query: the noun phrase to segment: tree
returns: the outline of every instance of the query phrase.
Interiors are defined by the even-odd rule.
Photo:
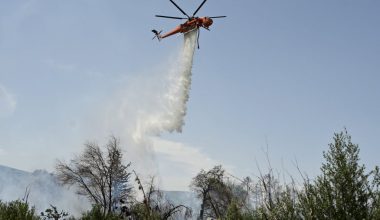
[[[378,166],[376,166],[374,170],[373,170],[371,174],[373,175],[372,178],[372,182],[371,186],[372,188],[372,192],[371,197],[372,195],[371,210],[371,215],[370,215],[372,219],[380,219],[380,177],[380,171]]]
[[[369,219],[371,214],[372,194],[372,188],[369,182],[370,173],[365,173],[365,166],[359,164],[359,147],[351,142],[351,136],[345,131],[334,135],[334,142],[329,145],[329,151],[322,153],[326,161],[323,163],[321,168],[322,174],[316,178],[314,185],[310,184],[306,184],[304,193],[300,195],[301,206],[301,211],[304,215],[304,217],[320,219]]]
[[[170,201],[164,198],[162,191],[157,188],[154,183],[154,179],[153,176],[145,188],[138,175],[134,172],[135,176],[136,176],[135,180],[142,194],[143,198],[143,202],[138,202],[131,207],[130,216],[134,219],[164,220],[171,219],[188,219],[192,217],[192,212],[191,208],[181,204],[174,204]]]
[[[255,186],[254,190],[255,200],[256,201],[254,213],[255,216],[254,219],[302,219],[298,214],[296,208],[296,200],[297,190],[293,181],[291,184],[281,183],[278,177],[275,177],[273,170],[269,164],[269,169],[268,173],[264,175],[260,172],[259,180]]]
[[[45,212],[41,212],[41,216],[44,217],[44,220],[47,219],[51,219],[58,220],[65,217],[69,215],[68,213],[62,210],[61,212],[58,212],[57,207],[50,205],[52,207],[46,209]]]
[[[241,208],[239,206],[236,202],[232,202],[229,206],[226,214],[226,219],[231,220],[242,220],[243,218],[243,216],[241,212]]]
[[[132,188],[129,183],[129,180],[131,173],[127,171],[131,164],[123,165],[123,160],[122,149],[121,151],[119,140],[112,135],[106,146],[106,152],[102,151],[98,144],[89,142],[85,144],[85,150],[81,155],[76,157],[68,164],[58,161],[56,168],[58,178],[62,184],[70,186],[76,186],[78,195],[86,195],[93,204],[100,206],[104,215],[111,213],[119,200],[122,199],[128,199],[129,195],[131,194]]]
[[[225,170],[219,165],[215,167],[208,171],[202,170],[194,177],[190,186],[193,191],[197,194],[197,196],[201,201],[201,208],[199,216],[199,219],[205,219],[205,217],[220,218],[224,217],[226,215],[228,208],[231,203],[233,199],[231,190],[224,181]]]

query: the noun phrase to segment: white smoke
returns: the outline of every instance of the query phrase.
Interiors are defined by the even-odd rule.
[[[23,199],[36,208],[37,212],[38,213],[50,207],[50,203],[60,210],[68,211],[70,215],[79,216],[83,212],[92,208],[86,198],[76,195],[73,188],[69,189],[60,186],[56,178],[51,174],[46,171],[38,170],[32,173],[14,169],[13,168],[5,167],[0,165],[0,200],[5,201],[12,201],[18,199]]]
[[[186,105],[189,98],[193,60],[196,44],[197,31],[193,31],[185,35],[183,47],[175,62],[171,62],[170,67],[163,72],[150,77],[145,75],[142,79],[131,80],[135,85],[127,85],[124,91],[120,91],[120,97],[111,97],[108,103],[102,103],[102,108],[90,112],[84,117],[83,138],[79,141],[91,140],[95,137],[107,137],[110,133],[122,138],[123,146],[138,148],[127,149],[127,160],[132,162],[134,169],[141,170],[145,167],[151,168],[156,166],[148,163],[155,163],[152,145],[151,135],[159,135],[165,132],[181,132],[184,124],[184,118],[186,114]],[[56,189],[54,182],[41,177],[43,175],[29,175],[22,181],[13,181],[8,174],[3,174],[0,179],[0,199],[7,200],[13,200],[22,197],[26,186],[32,186],[30,200],[40,210],[48,208],[50,203],[71,213],[77,215],[87,207],[85,202],[79,202],[74,193]],[[0,85],[0,116],[12,114],[16,107],[16,99]],[[105,120],[102,120],[102,112]],[[7,183],[4,179],[11,181]]]
[[[153,148],[154,140],[150,137],[159,135],[165,132],[181,132],[184,124],[184,118],[186,114],[186,105],[188,100],[191,83],[191,73],[196,43],[197,31],[185,34],[184,43],[175,61],[169,59],[169,68],[165,65],[165,70],[159,70],[150,67],[147,74],[140,74],[138,79],[128,79],[127,84],[123,84],[123,89],[117,93],[95,111],[87,113],[84,123],[88,126],[83,127],[85,139],[92,140],[96,137],[106,137],[111,134],[121,137],[122,145],[126,147],[126,160],[133,163],[133,169],[147,176],[152,174],[159,177]],[[58,186],[50,178],[50,174],[38,173],[25,174],[25,178],[20,181],[15,180],[10,174],[4,173],[0,176],[0,199],[8,201],[22,197],[27,186],[31,187],[30,201],[40,212],[51,204],[74,215],[78,215],[83,211],[89,208],[87,201],[78,200],[74,193]],[[0,85],[0,98],[13,108],[15,103]]]
[[[189,98],[189,93],[191,85],[191,80],[194,51],[195,51],[197,31],[195,30],[184,35],[184,45],[180,55],[179,54],[178,61],[171,67],[166,76],[167,84],[166,89],[156,100],[157,106],[154,107],[155,111],[150,111],[146,114],[141,114],[137,119],[136,127],[133,135],[133,139],[138,142],[145,138],[146,135],[159,135],[166,131],[169,132],[182,132],[182,128],[184,124],[184,119],[187,109],[186,104]]]
[[[133,169],[146,175],[160,176],[154,148],[155,142],[154,137],[160,136],[166,132],[181,132],[184,124],[191,83],[193,59],[196,46],[197,31],[193,31],[184,35],[184,41],[180,48],[166,58],[160,60],[158,66],[150,66],[133,75],[125,76],[126,78],[120,79],[120,88],[115,88],[115,93],[106,100],[101,100],[98,108],[86,115],[84,124],[89,125],[84,127],[85,134],[83,139],[92,140],[96,137],[102,138],[94,141],[101,141],[111,134],[119,137],[125,151],[125,160],[133,163]]]
[[[5,88],[5,87],[0,84],[0,118],[3,117],[5,117],[11,115],[14,111],[16,107],[16,101],[12,94],[9,93]]]

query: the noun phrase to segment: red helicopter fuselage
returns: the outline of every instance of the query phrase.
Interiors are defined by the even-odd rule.
[[[169,32],[166,33],[162,35],[160,35],[160,38],[165,38],[173,35],[179,33],[186,33],[191,31],[200,27],[207,29],[213,24],[213,20],[211,18],[207,17],[197,17],[195,18],[191,18],[187,21],[185,23],[181,24]]]

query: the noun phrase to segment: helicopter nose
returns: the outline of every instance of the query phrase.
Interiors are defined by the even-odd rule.
[[[208,27],[212,25],[213,24],[213,20],[209,18],[208,18],[205,23],[206,26]]]

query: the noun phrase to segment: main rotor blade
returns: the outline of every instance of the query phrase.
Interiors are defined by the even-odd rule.
[[[170,16],[156,15],[154,16],[164,18],[177,19],[187,19],[189,18],[176,17]]]
[[[212,17],[208,17],[211,18],[224,18],[228,16],[214,16]]]
[[[205,3],[207,0],[204,0],[194,13],[193,14],[193,18],[196,14],[201,8]]]
[[[177,10],[178,8],[183,14],[189,18],[191,17],[185,13],[173,0],[170,0],[170,3],[171,1],[173,5],[174,4],[176,8],[177,6]]]

